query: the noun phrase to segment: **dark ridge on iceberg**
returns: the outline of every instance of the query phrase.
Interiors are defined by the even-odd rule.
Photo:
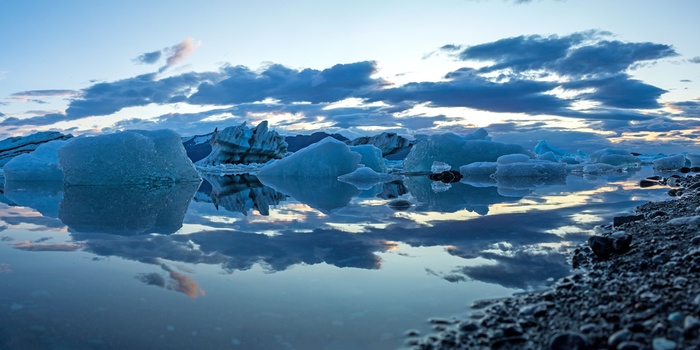
[[[39,132],[23,137],[11,137],[0,141],[0,167],[3,166],[13,158],[22,154],[31,153],[41,144],[56,140],[67,140],[74,137],[70,134],[65,135],[59,132],[51,131],[47,131],[43,132]]]

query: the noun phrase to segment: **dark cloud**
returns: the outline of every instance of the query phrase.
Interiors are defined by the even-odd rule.
[[[683,79],[681,80],[680,81],[680,82],[687,83],[691,83],[692,81],[688,79]]]
[[[346,98],[355,96],[364,90],[377,88],[386,84],[383,80],[370,77],[376,72],[376,63],[371,61],[365,61],[348,64],[338,64],[330,68],[320,71],[312,69],[295,70],[278,64],[272,64],[259,73],[242,66],[224,67],[221,74],[227,78],[215,83],[204,83],[198,87],[198,91],[189,99],[189,103],[202,104],[236,104],[260,101],[270,98],[285,103],[300,102],[323,103],[335,102]]]
[[[31,90],[27,91],[24,91],[11,94],[9,98],[19,100],[26,99],[48,97],[70,97],[75,96],[80,94],[80,91],[74,90]]]
[[[571,90],[591,88],[594,91],[584,93],[578,96],[578,99],[599,102],[604,107],[627,109],[653,109],[662,107],[658,102],[658,98],[667,91],[631,78],[625,74],[619,74],[603,78],[589,79],[569,82],[562,85],[564,89]]]
[[[697,57],[690,58],[688,61],[692,63],[699,64],[700,64],[700,56],[695,56]]]
[[[153,64],[155,63],[161,58],[162,54],[160,50],[156,51],[150,52],[144,53],[133,59],[133,61],[139,64]]]

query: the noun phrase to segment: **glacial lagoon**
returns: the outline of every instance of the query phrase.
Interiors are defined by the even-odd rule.
[[[519,291],[538,289],[567,274],[566,250],[586,240],[596,225],[611,223],[612,218],[646,202],[668,198],[664,187],[640,188],[637,181],[654,173],[648,166],[634,171],[604,175],[569,175],[565,180],[542,184],[440,184],[420,175],[382,184],[363,190],[335,180],[263,181],[252,175],[206,175],[203,183],[151,188],[135,186],[64,186],[53,184],[6,184],[0,201],[0,348],[16,349],[401,349],[408,329],[425,334],[431,331],[430,318],[465,317],[474,300],[506,296]]]

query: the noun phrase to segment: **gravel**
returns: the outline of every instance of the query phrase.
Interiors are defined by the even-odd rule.
[[[571,251],[572,274],[557,281],[548,290],[519,294],[505,298],[475,302],[472,306],[471,314],[463,319],[451,319],[440,323],[439,331],[422,337],[417,334],[408,334],[406,344],[413,349],[680,349],[700,349],[700,175],[673,176],[666,178],[651,178],[640,181],[640,186],[646,187],[659,185],[670,186],[669,195],[675,197],[669,201],[648,203],[635,209],[633,215],[615,218],[613,223],[599,228],[601,232]]]

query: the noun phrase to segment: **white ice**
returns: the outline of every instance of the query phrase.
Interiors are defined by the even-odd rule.
[[[268,130],[268,125],[267,121],[263,121],[254,128],[248,128],[245,122],[238,126],[228,127],[223,130],[214,133],[211,140],[212,150],[210,154],[196,163],[200,165],[208,166],[229,163],[235,164],[240,163],[246,164],[251,163],[264,163],[271,159],[278,159],[283,158],[287,151],[287,144],[282,136],[276,132]]]
[[[341,175],[347,174],[357,169],[360,163],[362,157],[359,153],[352,151],[346,144],[331,137],[327,137],[322,140],[314,144],[308,146],[282,159],[270,163],[261,168],[258,172],[258,177],[272,177],[311,178],[326,177],[334,179]]]
[[[200,176],[187,156],[179,135],[172,130],[162,130],[150,131],[134,130],[90,137],[82,137],[73,139],[58,150],[59,167],[63,170],[65,184],[73,185],[151,184],[156,183],[189,182],[201,181]]]
[[[686,156],[682,154],[678,154],[680,155],[670,156],[653,160],[653,168],[659,170],[675,170],[679,169],[685,165],[686,160]]]
[[[521,145],[503,143],[491,141],[485,129],[479,129],[472,134],[460,135],[449,133],[437,135],[432,135],[413,146],[410,152],[404,161],[404,170],[408,172],[429,172],[434,161],[450,164],[454,170],[461,166],[476,162],[484,162],[495,161],[499,156],[518,153],[529,154]]]
[[[3,168],[5,176],[6,182],[25,182],[48,181],[57,181],[62,182],[64,177],[62,172],[58,165],[58,149],[64,146],[66,142],[58,140],[42,144],[31,153],[23,154],[11,159]]]
[[[590,155],[590,163],[601,163],[616,166],[638,166],[641,162],[638,158],[634,156],[629,152],[625,150],[615,149],[605,148],[607,149],[602,149],[595,152]]]
[[[350,150],[359,153],[361,157],[360,163],[369,168],[379,173],[387,173],[387,167],[382,156],[382,150],[370,144],[366,145],[350,146]]]

